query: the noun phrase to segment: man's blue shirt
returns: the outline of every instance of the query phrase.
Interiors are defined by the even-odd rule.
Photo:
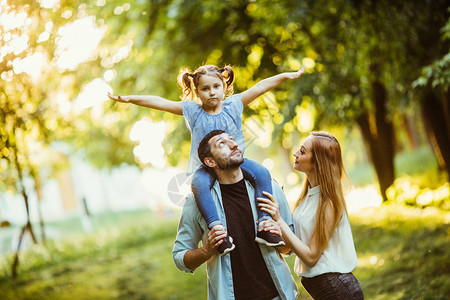
[[[201,215],[195,202],[192,194],[188,196],[182,212],[178,228],[178,232],[173,251],[173,259],[178,269],[192,274],[194,271],[186,267],[184,263],[184,256],[188,250],[197,249],[200,241],[207,238],[209,230],[205,221]],[[219,256],[218,254],[213,256],[207,261],[208,293],[208,299],[213,300],[234,299],[233,284],[230,255]],[[279,252],[273,247],[269,247],[259,244],[264,260],[274,283],[282,300],[291,300],[296,299],[298,292],[295,282],[291,275],[289,268]],[[278,201],[280,213],[282,217],[293,230],[292,216],[284,194],[279,185],[272,181],[274,198]],[[226,228],[226,220],[223,207],[219,183],[216,181],[211,191],[219,216]],[[249,199],[255,199],[253,186],[245,180]],[[254,201],[250,201],[254,220],[257,220],[257,209]],[[255,235],[257,230],[255,223]]]

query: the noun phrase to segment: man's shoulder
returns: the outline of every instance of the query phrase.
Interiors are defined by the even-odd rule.
[[[199,212],[194,196],[192,192],[190,192],[190,193],[186,195],[184,203],[182,209],[182,214],[186,215],[187,214],[195,216],[197,214],[199,214]]]
[[[285,195],[284,194],[284,190],[283,186],[274,179],[272,179],[272,186],[273,192],[274,194],[276,193]]]

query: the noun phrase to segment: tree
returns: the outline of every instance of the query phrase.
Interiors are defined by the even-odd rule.
[[[294,37],[304,49],[311,48],[317,71],[319,75],[311,96],[319,108],[319,119],[324,124],[343,124],[347,126],[357,124],[366,143],[368,155],[371,159],[377,173],[382,197],[386,200],[385,192],[395,179],[394,161],[395,147],[395,134],[392,120],[395,109],[400,102],[413,103],[417,97],[410,93],[408,88],[418,75],[418,71],[426,62],[424,52],[429,54],[424,41],[429,45],[434,45],[435,52],[439,52],[441,48],[447,49],[436,36],[440,25],[447,19],[446,9],[447,5],[445,1],[408,2],[398,1],[336,1],[330,4],[323,1],[303,2],[291,11],[287,19],[301,19],[298,32]]]
[[[450,34],[450,22],[447,18],[447,24],[441,29],[442,35],[441,40],[432,40],[437,45],[433,45],[433,49],[442,49],[432,54],[425,62],[435,59],[433,62],[423,68],[420,77],[412,85],[422,92],[423,98],[421,102],[423,114],[426,125],[429,130],[431,142],[441,168],[446,169],[450,181],[450,88],[450,52],[448,52],[440,58],[436,59],[439,54],[449,48]],[[441,22],[436,22],[435,27],[439,26]],[[428,40],[421,42],[428,45]],[[447,11],[450,12],[450,7]]]
[[[0,189],[13,189],[22,195],[27,213],[27,221],[21,231],[12,266],[12,275],[16,278],[21,243],[24,234],[29,232],[34,242],[37,242],[30,219],[29,202],[29,193],[24,183],[24,177],[31,177],[34,181],[34,188],[40,201],[41,195],[41,182],[44,178],[41,171],[45,163],[54,169],[57,162],[43,158],[39,154],[51,151],[52,142],[63,140],[71,144],[76,150],[77,142],[84,140],[83,148],[96,147],[99,143],[87,143],[90,131],[105,131],[105,126],[93,120],[88,111],[78,112],[74,109],[77,105],[76,100],[71,102],[82,90],[83,85],[99,76],[102,70],[101,61],[90,53],[84,53],[86,56],[74,60],[75,53],[62,32],[74,24],[86,24],[95,30],[96,23],[86,14],[85,6],[81,5],[75,10],[70,1],[61,1],[53,7],[45,7],[46,3],[38,3],[34,1],[22,1],[19,5],[13,1],[3,1],[0,5],[0,10],[5,17],[0,24],[2,35],[0,42],[1,53],[0,58],[0,133],[0,168],[1,178]],[[131,148],[131,142],[119,132],[114,135],[103,135],[102,139]],[[127,160],[119,157],[120,153],[105,160],[117,164]],[[43,228],[42,217],[40,223]]]

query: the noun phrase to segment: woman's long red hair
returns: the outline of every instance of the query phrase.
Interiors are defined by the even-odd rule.
[[[311,132],[312,141],[311,145],[312,159],[316,173],[316,179],[319,186],[320,184],[320,191],[319,202],[316,214],[314,228],[311,239],[316,239],[317,245],[321,252],[328,248],[329,241],[331,237],[326,229],[326,222],[333,222],[333,228],[337,227],[342,217],[344,211],[347,211],[346,205],[343,192],[342,183],[343,175],[347,176],[344,168],[340,144],[335,137],[328,133],[323,131]],[[298,200],[295,205],[294,210],[305,198],[307,194],[309,185],[309,179],[305,177],[303,188]],[[333,220],[326,220],[326,211],[331,207],[333,214]]]

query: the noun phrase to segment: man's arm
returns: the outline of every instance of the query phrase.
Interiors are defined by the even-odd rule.
[[[205,262],[212,256],[217,254],[217,248],[223,241],[226,236],[225,230],[221,229],[213,228],[208,234],[207,239],[203,241],[203,246],[199,248],[187,251],[184,256],[184,263],[187,268],[194,270],[200,266]]]
[[[221,241],[226,235],[223,230],[212,230],[203,241],[203,246],[199,248],[198,246],[204,233],[204,229],[200,224],[201,217],[192,195],[190,195],[187,200],[183,208],[179,223],[177,235],[172,253],[175,264],[179,270],[191,273],[198,267],[208,260],[212,255],[217,254],[216,248],[222,243]]]

